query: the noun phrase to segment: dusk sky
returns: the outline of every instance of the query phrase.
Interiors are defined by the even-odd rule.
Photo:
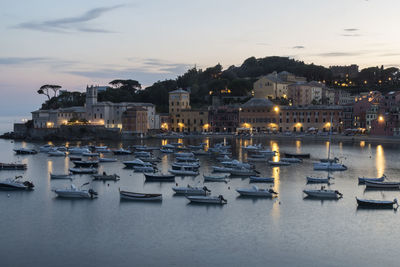
[[[77,0],[61,1],[39,0],[32,1],[0,0],[1,33],[0,52],[0,88],[3,93],[0,102],[0,115],[30,115],[30,111],[37,109],[44,100],[44,96],[37,95],[36,91],[42,84],[58,84],[69,90],[83,90],[88,83],[104,85],[115,78],[129,78],[137,80],[145,86],[159,80],[175,77],[195,65],[202,68],[221,63],[224,67],[241,64],[247,57],[285,56],[326,66],[334,65],[357,64],[361,67],[381,65],[388,66],[398,66],[400,59],[400,37],[398,33],[400,2],[396,0],[320,0],[240,1],[234,0],[204,1],[87,1]]]

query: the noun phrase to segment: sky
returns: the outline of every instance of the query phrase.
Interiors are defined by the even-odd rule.
[[[400,0],[253,0],[204,0],[200,1],[180,0],[153,0],[141,1],[119,0],[66,0],[0,0],[0,92],[0,116],[30,116],[30,112],[40,107],[45,98],[35,92],[42,84],[57,84],[68,90],[84,90],[87,84],[105,85],[113,79],[136,79],[145,87],[156,81],[176,77],[192,67],[205,68],[219,63],[226,68],[232,65],[240,65],[247,57],[285,56],[323,66],[357,64],[361,67],[374,66],[397,66],[400,62],[400,37],[398,33]]]

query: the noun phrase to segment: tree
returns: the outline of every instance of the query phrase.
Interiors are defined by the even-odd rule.
[[[140,89],[141,89],[141,85],[138,81],[129,79],[127,80],[118,79],[111,81],[109,84],[113,86],[114,88],[126,90],[131,90],[135,92]]]
[[[48,97],[48,101],[49,100],[51,99],[50,92],[51,91],[53,91],[53,97],[56,97],[57,95],[57,91],[62,87],[58,85],[51,85],[47,84],[42,86],[41,86],[39,90],[37,90],[38,95],[39,94],[42,94]]]

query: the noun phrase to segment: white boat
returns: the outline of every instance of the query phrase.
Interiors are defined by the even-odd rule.
[[[59,151],[66,152],[68,151],[68,148],[64,146],[56,146],[58,147],[54,147],[54,149]]]
[[[203,174],[204,180],[206,182],[223,182],[227,183],[228,182],[227,178],[229,177],[225,176],[219,176],[207,175]]]
[[[24,148],[20,148],[18,149],[14,149],[14,152],[18,155],[24,155],[33,154],[37,154],[37,151],[33,149]]]
[[[324,185],[323,187],[322,185],[321,189],[312,189],[304,190],[302,191],[310,197],[318,198],[337,199],[343,197],[343,193],[342,195],[338,190],[333,190],[325,189]]]
[[[97,173],[97,169],[93,168],[70,168],[69,171],[74,174],[92,174]]]
[[[249,151],[255,151],[260,150],[262,149],[262,145],[260,144],[256,144],[258,145],[254,145],[242,146],[242,149]]]
[[[24,181],[18,180],[23,177],[21,176],[16,176],[14,179],[8,178],[4,180],[0,181],[0,190],[32,190],[34,187],[33,183],[29,181]]]
[[[158,182],[167,181],[174,181],[175,179],[175,175],[171,174],[157,173],[156,174],[152,173],[144,173],[144,175],[146,179],[146,181],[160,181]]]
[[[84,153],[90,153],[90,150],[87,148],[75,147],[68,149],[69,154],[74,155],[82,155]]]
[[[226,204],[227,202],[227,200],[222,197],[224,196],[220,195],[218,196],[186,196],[187,199],[191,202],[195,203],[214,204]]]
[[[211,192],[206,186],[200,187],[193,187],[189,185],[186,186],[188,187],[172,187],[172,189],[176,194],[195,195],[206,195],[210,193]]]
[[[98,167],[98,165],[99,161],[97,160],[82,160],[78,161],[72,161],[77,168],[89,168]]]
[[[149,158],[153,155],[149,152],[145,151],[135,151],[134,154],[135,157],[148,158]]]
[[[46,145],[40,146],[39,150],[41,151],[39,152],[49,152],[53,147],[53,145],[47,144]]]
[[[347,167],[344,165],[339,163],[331,162],[316,162],[318,163],[314,163],[313,168],[314,166],[314,170],[332,171],[343,171],[347,170]]]
[[[197,163],[200,161],[196,158],[190,158],[182,157],[184,158],[180,157],[176,157],[175,159],[177,162],[186,163]]]
[[[120,197],[121,199],[126,200],[146,201],[161,201],[162,199],[162,194],[155,194],[143,193],[139,193],[124,191],[119,191]]]
[[[72,177],[68,174],[56,174],[50,173],[50,178],[53,179],[72,179]]]
[[[307,179],[307,183],[329,183],[330,181],[331,176],[330,178],[330,176],[326,177],[315,177],[307,176],[306,179]]]
[[[258,173],[254,170],[253,170],[245,168],[241,167],[243,168],[231,168],[233,169],[229,171],[230,174],[234,176],[254,176]]]
[[[66,156],[66,152],[60,151],[55,149],[51,149],[53,150],[48,151],[48,155],[50,156],[57,157],[64,157]]]
[[[278,193],[276,192],[272,189],[261,189],[254,185],[250,188],[239,188],[235,190],[242,196],[264,197],[272,197],[277,195]]]
[[[177,157],[184,158],[193,158],[196,156],[191,152],[177,152],[179,153],[175,153],[176,158]]]
[[[249,177],[250,181],[251,182],[256,183],[254,182],[263,183],[274,183],[274,180],[276,180],[272,177],[261,177],[255,176],[251,176]]]
[[[167,170],[171,173],[180,176],[195,176],[199,175],[199,173],[198,168],[190,166],[181,166],[175,165],[173,164],[171,168],[171,169]]]
[[[169,154],[174,153],[174,150],[166,148],[162,148],[159,150],[163,153],[165,153]]]
[[[387,189],[400,189],[400,183],[398,182],[383,182],[369,181],[365,181],[365,184],[367,188]]]
[[[232,168],[226,167],[212,166],[213,172],[221,172],[228,173],[234,169]]]
[[[99,158],[99,162],[116,162],[117,160],[118,159],[112,158]]]
[[[134,173],[135,172],[153,172],[151,173],[155,172],[156,169],[154,167],[150,166],[133,166]]]
[[[395,206],[393,205],[397,206],[395,208],[396,210],[399,206],[397,199],[389,200],[378,200],[364,199],[360,199],[356,197],[356,202],[357,200],[358,207],[365,208],[389,208],[391,209]]]
[[[247,157],[247,161],[252,162],[267,162],[271,159],[270,158],[256,157],[257,158],[251,157]]]
[[[220,163],[225,167],[232,168],[243,168],[250,169],[254,166],[248,163],[244,163],[237,160],[234,160],[230,161],[224,161]]]
[[[96,151],[96,152],[104,154],[107,153],[111,153],[112,151],[106,147],[95,147]]]
[[[171,165],[174,166],[174,165],[177,166],[187,166],[192,167],[197,169],[201,167],[200,166],[199,163],[195,162],[175,162]]]
[[[304,161],[300,158],[280,158],[280,161],[284,162],[293,163],[301,163]]]
[[[287,166],[291,164],[289,162],[279,161],[273,161],[269,160],[268,163],[272,166]]]
[[[129,150],[126,150],[122,148],[114,150],[111,151],[115,154],[113,155],[129,155],[133,153]]]
[[[91,157],[97,157],[101,154],[98,153],[90,152],[86,152],[82,153],[82,156]]]
[[[381,176],[383,177],[375,178],[370,178],[362,177],[358,177],[358,181],[360,184],[364,184],[366,181],[373,182],[383,182],[385,180],[386,176],[384,175]]]
[[[88,190],[80,188],[78,189],[75,185],[71,184],[70,188],[64,189],[57,189],[53,190],[57,195],[58,197],[69,198],[85,198],[92,199],[96,197],[97,196],[97,192],[96,192],[92,189],[88,189]],[[90,183],[86,183],[81,186],[82,188],[85,184],[86,185]]]
[[[140,159],[135,159],[131,161],[123,161],[123,163],[126,167],[127,168],[132,168],[136,166],[147,167],[152,167],[153,165],[149,162],[145,162]]]

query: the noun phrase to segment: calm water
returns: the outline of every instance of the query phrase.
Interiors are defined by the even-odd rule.
[[[318,187],[304,184],[306,175],[317,175],[312,169],[312,160],[327,156],[327,142],[276,141],[258,138],[254,143],[261,142],[269,148],[283,152],[310,152],[313,158],[299,165],[273,168],[257,163],[257,168],[262,174],[276,177],[274,189],[279,192],[279,199],[240,199],[234,189],[238,187],[249,187],[248,179],[234,178],[228,184],[218,183],[206,183],[215,195],[222,194],[229,202],[224,206],[190,205],[184,197],[174,196],[171,188],[175,183],[145,183],[143,175],[123,168],[122,160],[130,159],[134,156],[119,156],[120,162],[102,164],[100,171],[105,170],[109,173],[119,173],[121,181],[107,183],[93,182],[92,187],[99,192],[99,198],[94,200],[72,200],[56,198],[51,189],[69,186],[70,182],[66,180],[49,180],[49,172],[62,173],[72,166],[67,158],[52,158],[44,154],[21,156],[15,156],[11,149],[23,146],[38,149],[41,144],[14,142],[1,140],[0,162],[11,162],[20,161],[28,164],[28,170],[24,172],[0,171],[0,179],[20,174],[33,181],[37,188],[31,192],[0,192],[1,266],[245,266],[263,266],[276,264],[282,266],[398,266],[398,255],[399,214],[392,210],[357,210],[355,197],[392,199],[400,196],[399,192],[387,191],[364,192],[364,186],[358,186],[357,176],[379,176],[384,173],[395,180],[399,177],[398,157],[399,146],[362,143],[333,143],[333,155],[341,157],[350,170],[334,174],[335,180],[331,188],[340,190],[345,198],[335,201],[305,200],[302,190],[308,187]],[[119,202],[118,188],[141,192],[160,192],[164,195],[162,203]],[[210,172],[214,159],[201,157],[201,175],[195,178],[176,178],[176,182],[184,186],[202,181],[202,174]],[[246,158],[240,148],[244,141],[227,139],[235,148],[235,155],[240,159]],[[161,155],[163,161],[157,166],[166,172],[173,160],[173,155]],[[184,140],[185,144],[195,144],[206,141],[212,145],[219,140]],[[80,185],[90,180],[89,176],[77,176],[73,183]],[[161,145],[161,140],[145,141],[149,145]],[[117,147],[122,144],[107,144],[111,147]]]

